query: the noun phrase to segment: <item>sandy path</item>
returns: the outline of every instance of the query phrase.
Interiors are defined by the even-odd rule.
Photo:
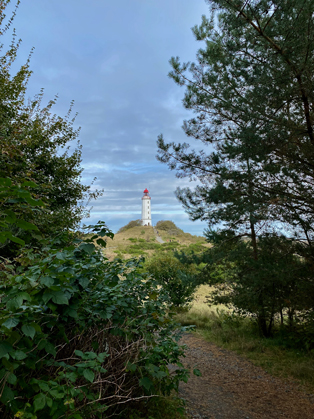
[[[261,368],[254,365],[232,352],[222,349],[211,343],[205,341],[200,337],[194,334],[187,334],[182,338],[182,342],[188,346],[187,354],[183,364],[192,368],[196,366],[201,370],[202,377],[191,376],[187,384],[180,385],[180,394],[187,402],[188,416],[192,418],[208,419],[314,419],[314,395],[308,395],[301,391],[296,384],[286,382],[278,378],[273,377]]]

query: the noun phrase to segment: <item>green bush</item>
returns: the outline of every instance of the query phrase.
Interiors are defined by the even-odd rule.
[[[256,319],[261,334],[266,337],[271,337],[276,322],[280,321],[281,327],[296,328],[303,316],[302,327],[313,348],[314,344],[313,308],[312,259],[309,264],[306,259],[308,250],[304,244],[273,234],[267,234],[260,237],[257,245],[258,259],[253,257],[251,241],[240,241],[234,245],[228,244],[228,250],[221,247],[214,247],[207,252],[210,262],[203,271],[202,276],[210,285],[217,286],[210,299],[211,304],[224,304],[233,308],[239,314]]]
[[[145,265],[145,269],[156,279],[169,294],[171,303],[174,307],[181,308],[185,307],[192,301],[194,292],[195,292],[197,286],[196,279],[196,270],[194,266],[190,265],[191,266],[184,265],[176,258],[168,254],[161,254],[163,255],[158,255],[152,259]]]
[[[183,233],[183,231],[176,226],[172,221],[166,220],[168,221],[158,221],[156,225],[156,229],[166,231],[167,233],[175,236],[181,233]]]
[[[187,378],[187,371],[180,366],[179,359],[184,349],[177,344],[178,329],[165,309],[170,300],[165,291],[158,288],[157,282],[140,274],[138,261],[133,260],[123,263],[120,259],[109,263],[94,245],[93,240],[105,245],[100,235],[112,235],[101,225],[92,237],[83,242],[58,250],[51,247],[28,268],[21,268],[18,274],[8,274],[7,284],[0,287],[0,348],[2,391],[0,401],[0,416],[4,419],[19,417],[34,419],[48,418],[57,419],[64,416],[75,419],[103,417],[103,412],[118,415],[119,402],[130,402],[140,395],[169,394],[173,389],[177,390],[179,381]],[[179,364],[179,368],[171,376],[167,367],[169,363]]]

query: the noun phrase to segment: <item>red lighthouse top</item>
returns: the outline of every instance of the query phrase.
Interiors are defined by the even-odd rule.
[[[150,200],[151,199],[149,195],[148,196],[149,192],[147,188],[144,190],[144,194],[142,198],[143,199],[145,199],[148,200],[146,199]]]

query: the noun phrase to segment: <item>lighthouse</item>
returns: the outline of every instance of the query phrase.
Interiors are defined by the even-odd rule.
[[[142,198],[142,214],[141,221],[143,226],[150,226],[152,225],[151,218],[151,197],[149,196],[149,192],[147,188],[143,191],[144,194]]]

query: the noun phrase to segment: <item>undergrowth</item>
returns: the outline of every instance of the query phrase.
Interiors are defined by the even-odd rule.
[[[182,419],[186,418],[184,404],[185,406],[184,400],[174,396],[168,397],[157,397],[150,399],[134,409],[132,407],[124,412],[126,417],[130,419]]]
[[[143,401],[152,399],[159,395],[167,396],[178,389],[179,381],[187,381],[189,374],[179,361],[185,349],[178,344],[180,329],[173,320],[168,308],[173,302],[155,280],[149,278],[140,271],[141,260],[130,259],[126,262],[117,259],[113,262],[104,259],[100,250],[94,244],[93,239],[100,245],[106,244],[102,237],[111,236],[104,223],[99,222],[92,230],[95,234],[91,237],[61,249],[47,245],[40,256],[32,251],[24,254],[22,266],[7,264],[1,273],[0,300],[0,378],[1,382],[0,397],[0,418],[7,419],[20,416],[26,419],[60,418],[89,419],[112,417],[125,417],[124,412],[127,405],[136,406],[141,411]],[[167,369],[170,363],[179,366],[173,374]]]

